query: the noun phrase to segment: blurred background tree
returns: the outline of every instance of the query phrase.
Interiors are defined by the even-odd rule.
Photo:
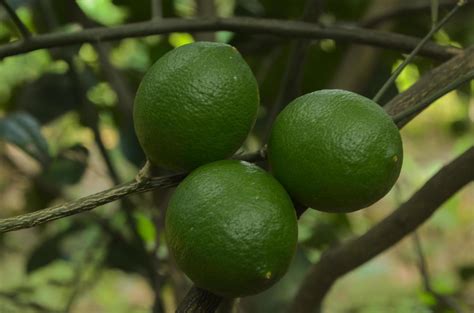
[[[0,48],[0,193],[0,217],[5,218],[42,209],[100,191],[133,179],[146,160],[133,132],[132,111],[134,94],[143,75],[150,65],[170,49],[198,40],[213,40],[235,45],[250,65],[259,83],[262,103],[257,124],[239,154],[255,153],[265,144],[273,119],[283,106],[300,94],[325,88],[342,88],[372,97],[403,58],[401,50],[358,45],[339,36],[319,39],[280,37],[270,32],[224,27],[235,31],[202,32],[195,29],[149,33],[144,36],[119,36],[113,41],[80,40],[66,46],[56,47],[52,45],[35,48],[35,36],[48,33],[73,33],[87,28],[106,27],[149,21],[158,25],[172,18],[205,19],[243,17],[304,21],[318,27],[365,27],[422,38],[456,1],[348,0],[335,1],[207,0],[158,0],[144,1],[122,0],[2,0],[0,14],[0,44],[7,45],[24,37],[26,42],[15,56]],[[0,235],[0,312],[173,312],[191,285],[169,257],[163,235],[163,218],[171,188],[129,197],[100,207],[93,211],[32,228]],[[474,312],[474,186],[470,184],[451,198],[412,236],[408,236],[392,249],[337,281],[325,299],[323,312]],[[440,98],[402,130],[405,156],[401,177],[392,192],[370,208],[350,214],[327,214],[309,210],[302,215],[299,225],[299,249],[289,272],[281,282],[262,294],[239,300],[240,312],[289,312],[291,303],[307,272],[320,258],[323,251],[364,233],[408,198],[445,164],[474,144],[474,82],[470,82]],[[406,67],[381,102],[385,103],[399,93],[406,91],[424,75],[460,50],[474,45],[474,6],[470,2],[433,37],[439,45],[452,47],[439,54],[424,52]],[[13,11],[26,29],[12,19]],[[158,168],[155,175],[170,174]]]

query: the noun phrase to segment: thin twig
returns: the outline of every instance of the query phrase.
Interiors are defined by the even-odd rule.
[[[437,22],[438,22],[439,6],[439,0],[430,0],[431,4],[431,14],[432,28],[434,28],[435,27]]]
[[[287,64],[280,85],[278,94],[274,104],[271,107],[265,125],[262,141],[266,144],[275,118],[285,105],[292,99],[299,95],[299,89],[303,78],[304,70],[304,65],[306,61],[309,46],[311,42],[309,40],[301,39],[292,43],[290,50]],[[303,14],[302,19],[305,22],[310,22],[314,23],[318,18],[321,12],[322,0],[307,0]]]
[[[158,188],[169,188],[177,185],[185,176],[185,174],[174,174],[176,175],[149,178],[139,182],[133,181],[120,185],[114,187],[67,203],[10,218],[0,219],[0,233],[26,228],[33,227],[39,225],[65,217],[77,214],[91,210],[97,207],[117,200],[129,195],[136,193],[141,193]]]
[[[422,102],[428,102],[426,99],[437,93],[452,82],[474,70],[474,46],[464,50],[460,55],[453,58],[433,69],[424,75],[414,84],[410,88],[391,99],[384,107],[385,111],[391,116],[395,116]],[[421,111],[418,111],[397,122],[398,127],[401,128],[416,116]]]
[[[474,79],[474,71],[472,71],[460,77],[434,93],[418,104],[406,110],[401,112],[393,117],[394,123],[398,124],[406,118],[425,109],[427,106],[446,94],[457,88],[463,84],[470,81]]]
[[[131,117],[132,113],[133,99],[132,93],[122,74],[111,64],[108,57],[110,48],[108,43],[97,42],[93,45],[97,51],[102,69],[106,78],[116,93],[118,98],[118,103],[117,108],[120,114],[119,119],[119,124],[126,129],[133,127]],[[138,248],[141,254],[147,256],[144,262],[150,284],[155,293],[155,299],[153,309],[153,313],[159,313],[163,312],[163,307],[161,299],[160,282],[161,278],[158,272],[158,267],[155,256],[146,249],[146,244],[139,232],[137,224],[133,214],[135,206],[129,198],[122,198],[120,201],[120,209],[124,213],[127,225],[132,237],[132,244]],[[79,92],[78,97],[84,105],[88,119],[88,126],[92,129],[95,141],[101,155],[106,165],[110,177],[115,185],[121,184],[121,179],[107,149],[104,144],[100,133],[99,124],[98,113],[95,107],[85,96],[84,84],[82,83],[80,74],[71,58],[69,61],[72,74],[74,79],[77,83]],[[78,22],[87,28],[97,26],[96,22],[89,19],[82,11],[76,2],[71,2],[71,8]]]
[[[320,27],[309,23],[294,21],[240,17],[233,18],[197,19],[188,19],[168,18],[157,21],[151,21],[135,23],[112,27],[96,27],[70,33],[54,33],[34,36],[29,41],[17,41],[0,46],[0,59],[5,57],[47,48],[65,46],[88,42],[93,43],[133,37],[137,37],[175,32],[221,31],[226,30],[241,33],[274,35],[280,37],[293,38],[332,39],[343,42],[351,42],[404,51],[412,51],[417,45],[420,39],[409,36],[399,34],[356,27],[338,26],[332,26]],[[463,51],[455,47],[443,46],[430,42],[420,49],[420,55],[441,59],[448,59]]]
[[[99,206],[118,200],[132,194],[145,192],[159,188],[164,189],[176,186],[182,180],[186,177],[187,173],[180,173],[172,175],[155,177],[142,176],[140,180],[134,180],[88,196],[56,206],[44,209],[10,218],[0,219],[0,233],[32,227],[62,218],[91,210]],[[239,156],[234,159],[236,159],[256,162],[264,157],[264,149],[257,153]]]
[[[423,249],[421,245],[421,241],[420,239],[417,231],[413,231],[412,238],[416,254],[417,254],[418,260],[418,266],[422,280],[423,284],[425,290],[431,290],[431,284],[427,266],[427,264]]]
[[[72,289],[70,294],[66,301],[64,312],[70,312],[73,305],[75,301],[85,287],[86,286],[89,288],[88,284],[83,283],[82,281],[86,266],[93,261],[94,254],[100,249],[104,247],[108,242],[108,240],[104,240],[103,232],[99,232],[91,241],[85,249],[84,255],[82,259],[78,261],[78,263],[74,270],[74,275],[72,279],[71,284]],[[100,260],[96,266],[97,267],[101,264]],[[95,275],[92,277],[95,279]]]
[[[373,98],[373,102],[379,102],[385,93],[388,89],[398,77],[402,71],[415,57],[422,48],[430,39],[433,35],[435,33],[444,25],[445,25],[448,20],[458,11],[460,7],[466,3],[463,1],[459,1],[453,8],[436,26],[431,29],[428,33],[419,43],[415,48],[397,68],[387,81],[384,84]]]
[[[450,297],[439,293],[435,291],[432,287],[426,259],[422,246],[420,237],[416,231],[412,234],[412,239],[414,244],[414,248],[418,258],[418,267],[425,291],[432,295],[440,303],[447,308],[451,309],[454,313],[460,313],[462,312],[457,303]]]
[[[0,4],[3,6],[15,25],[20,33],[24,40],[27,40],[32,37],[30,32],[26,26],[21,20],[12,7],[8,4],[7,0],[0,0]]]
[[[216,5],[214,0],[195,0],[196,8],[196,14],[195,14],[197,18],[215,18],[216,16]],[[196,36],[196,40],[201,41],[214,41],[215,39],[215,34],[212,32],[201,32],[203,33],[198,33],[194,36]]]
[[[162,18],[163,15],[162,0],[151,0],[151,10],[152,14],[151,15],[151,19],[154,20]]]

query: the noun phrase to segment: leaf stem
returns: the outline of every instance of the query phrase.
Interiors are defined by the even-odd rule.
[[[29,40],[27,39],[31,38],[31,34],[27,27],[26,26],[20,19],[13,8],[10,6],[6,0],[0,0],[0,4],[4,7],[7,13],[19,31],[24,40]]]

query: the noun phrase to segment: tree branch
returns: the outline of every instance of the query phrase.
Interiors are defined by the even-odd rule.
[[[0,47],[0,58],[24,53],[40,49],[70,45],[88,42],[93,43],[104,41],[116,40],[131,37],[137,37],[175,32],[186,32],[219,31],[225,30],[243,33],[258,34],[269,34],[281,37],[292,38],[305,38],[320,39],[327,38],[341,41],[359,43],[409,52],[418,44],[419,39],[414,37],[392,33],[361,28],[353,26],[333,26],[321,27],[305,22],[237,17],[239,18],[188,19],[169,18],[113,27],[98,27],[70,33],[54,33],[35,36],[27,41],[18,41],[6,44]],[[461,53],[460,49],[448,46],[441,46],[430,41],[421,50],[418,54],[444,60]]]
[[[401,112],[393,117],[394,122],[401,125],[404,120],[412,115],[420,112],[424,109],[429,105],[449,92],[474,79],[474,70],[460,77],[453,82],[438,90],[421,102],[414,106],[409,108],[406,110]]]
[[[303,39],[300,39],[292,43],[289,54],[288,59],[275,102],[270,108],[264,129],[262,141],[266,143],[269,137],[274,120],[278,114],[287,103],[298,96],[304,72],[304,65],[306,62],[308,51],[311,41]],[[307,0],[305,6],[302,18],[302,21],[311,23],[315,23],[318,19],[322,11],[323,4],[323,0]]]
[[[431,29],[417,45],[414,49],[396,69],[390,77],[384,84],[373,98],[373,101],[378,103],[385,93],[396,79],[405,67],[415,58],[417,54],[422,48],[439,29],[448,22],[450,18],[454,16],[455,14],[465,3],[464,1],[459,1],[444,18]]]
[[[386,104],[384,108],[388,114],[395,116],[426,101],[426,99],[431,98],[441,90],[460,77],[467,75],[474,70],[474,46],[464,50],[461,54],[435,68],[426,74],[408,89],[395,97]],[[430,104],[426,102],[419,110],[408,116],[397,121],[397,125],[401,128],[409,122],[425,108]]]
[[[175,186],[185,177],[185,174],[175,174],[177,175],[149,178],[139,181],[133,181],[84,197],[77,200],[46,209],[39,210],[34,212],[0,220],[0,233],[37,226],[57,219],[91,210],[101,205],[115,201],[131,194],[145,192],[157,188],[167,188]]]
[[[407,201],[391,214],[363,235],[325,252],[317,263],[313,266],[300,287],[289,311],[293,313],[309,313],[322,302],[324,297],[337,279],[355,268],[365,263],[395,244],[423,223],[448,199],[465,185],[474,180],[474,147],[471,147],[459,157],[444,167],[428,181]]]
[[[20,33],[25,40],[31,38],[31,34],[27,27],[25,25],[18,16],[13,8],[8,4],[7,0],[0,0],[0,4],[3,6],[7,13],[10,17]]]
[[[162,18],[163,12],[162,4],[162,0],[151,0],[151,10],[152,14],[151,15],[151,19],[154,20]]]
[[[414,246],[418,259],[418,268],[422,281],[423,286],[426,292],[432,295],[437,301],[436,306],[442,305],[442,309],[449,309],[455,313],[461,313],[461,310],[455,301],[448,296],[439,293],[434,290],[432,286],[425,255],[423,249],[421,242],[421,239],[417,232],[415,231],[412,236]],[[435,309],[434,312],[438,312]]]
[[[425,103],[425,107],[431,103],[425,99],[419,97],[414,101],[410,101],[408,106],[406,102],[412,98],[408,97],[401,97],[407,93],[413,96],[418,94],[427,95],[426,90],[430,90],[434,93],[440,90],[436,89],[448,84],[459,75],[468,72],[471,67],[466,65],[474,62],[473,58],[474,52],[474,47],[467,50],[460,55],[446,62],[426,75],[409,89],[393,99],[386,106],[390,114],[396,114],[404,110],[407,105],[408,108],[417,107],[417,101]],[[312,305],[311,308],[320,304],[324,296],[332,285],[334,281],[345,273],[339,274],[336,271],[336,276],[330,278],[328,282],[321,281],[324,275],[324,271],[330,271],[331,267],[331,262],[327,262],[322,264],[323,268],[315,275],[321,275],[315,278],[314,284],[322,283],[317,289],[313,284],[311,287],[321,291],[320,299],[311,303],[312,293],[305,295],[308,299],[304,300]],[[299,217],[307,208],[295,202],[295,206]],[[310,284],[308,277],[300,290],[297,297],[305,297],[300,295],[305,292],[305,284]],[[307,311],[293,311],[293,308],[298,308],[296,303],[300,300],[295,299],[292,309],[288,312],[312,312],[308,309]],[[354,264],[352,268],[347,270],[348,272],[373,257],[373,256],[359,264]],[[364,251],[364,243],[356,248]],[[342,260],[346,257],[342,252],[338,257]],[[392,243],[383,248],[380,252],[394,244]],[[431,86],[432,82],[436,82],[436,88]],[[474,154],[474,148],[470,148],[471,154]],[[406,100],[398,100],[399,96]],[[400,128],[407,123],[398,125]],[[346,258],[351,259],[350,253]],[[446,75],[441,75],[438,73],[446,73]],[[400,237],[397,241],[400,239],[409,232]],[[210,313],[215,311],[204,311]],[[188,301],[187,296],[184,301]],[[424,218],[427,219],[431,214]],[[314,267],[320,266],[319,263]],[[431,179],[435,179],[436,175]],[[433,211],[438,207],[436,206]],[[334,266],[337,267],[336,263]]]
[[[205,18],[215,18],[216,16],[216,5],[214,0],[195,0],[196,10],[196,17]],[[196,40],[201,41],[215,41],[215,34],[211,32],[203,32],[205,33],[200,33],[196,34]]]
[[[143,193],[157,188],[166,189],[177,185],[188,173],[180,173],[167,176],[151,177],[146,173],[146,168],[149,164],[144,167],[145,170],[139,172],[135,180],[119,185],[113,187],[109,189],[69,202],[54,207],[43,209],[33,212],[9,218],[0,219],[0,234],[6,232],[33,227],[39,225],[65,217],[91,210],[99,206],[118,200],[135,193]],[[256,162],[264,159],[266,155],[265,147],[258,152],[244,155],[237,155],[232,158],[249,162]]]

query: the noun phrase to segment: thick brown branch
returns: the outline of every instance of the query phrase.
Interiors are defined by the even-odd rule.
[[[465,185],[474,180],[474,147],[471,147],[459,157],[444,167],[408,200],[395,211],[362,236],[325,252],[317,264],[313,266],[300,287],[298,292],[289,311],[293,313],[300,313],[313,312],[314,308],[318,306],[333,284],[338,278],[373,258],[395,244],[426,221],[442,204]]]
[[[441,89],[458,78],[474,70],[474,46],[464,50],[460,55],[459,55],[435,68],[425,75],[406,91],[398,95],[386,104],[384,108],[391,115],[396,115],[403,111],[415,106]],[[397,123],[399,127],[403,127],[405,125],[421,112],[421,110],[403,119]]]
[[[205,290],[199,288],[194,285],[189,291],[181,303],[175,313],[211,313],[215,312],[221,302],[224,299]]]
[[[91,210],[99,206],[122,198],[131,194],[145,192],[157,188],[168,188],[177,185],[185,176],[185,174],[176,174],[176,175],[152,178],[146,179],[139,182],[132,181],[92,195],[87,196],[74,201],[53,207],[14,217],[2,219],[0,221],[0,233],[37,226],[57,219]]]
[[[130,37],[136,37],[182,31],[184,32],[219,31],[225,30],[243,33],[260,34],[269,34],[282,37],[322,39],[327,38],[342,41],[358,43],[399,50],[407,52],[413,50],[420,39],[404,35],[355,27],[332,26],[320,27],[309,23],[294,21],[248,18],[240,18],[188,19],[180,19],[172,18],[156,20],[113,27],[98,27],[70,33],[55,33],[36,36],[27,41],[18,41],[4,45],[0,47],[0,58],[19,54],[46,48],[64,46],[88,42],[95,42],[115,40]],[[441,46],[431,42],[426,44],[419,54],[439,59],[447,59],[460,53],[460,49],[447,46]]]

